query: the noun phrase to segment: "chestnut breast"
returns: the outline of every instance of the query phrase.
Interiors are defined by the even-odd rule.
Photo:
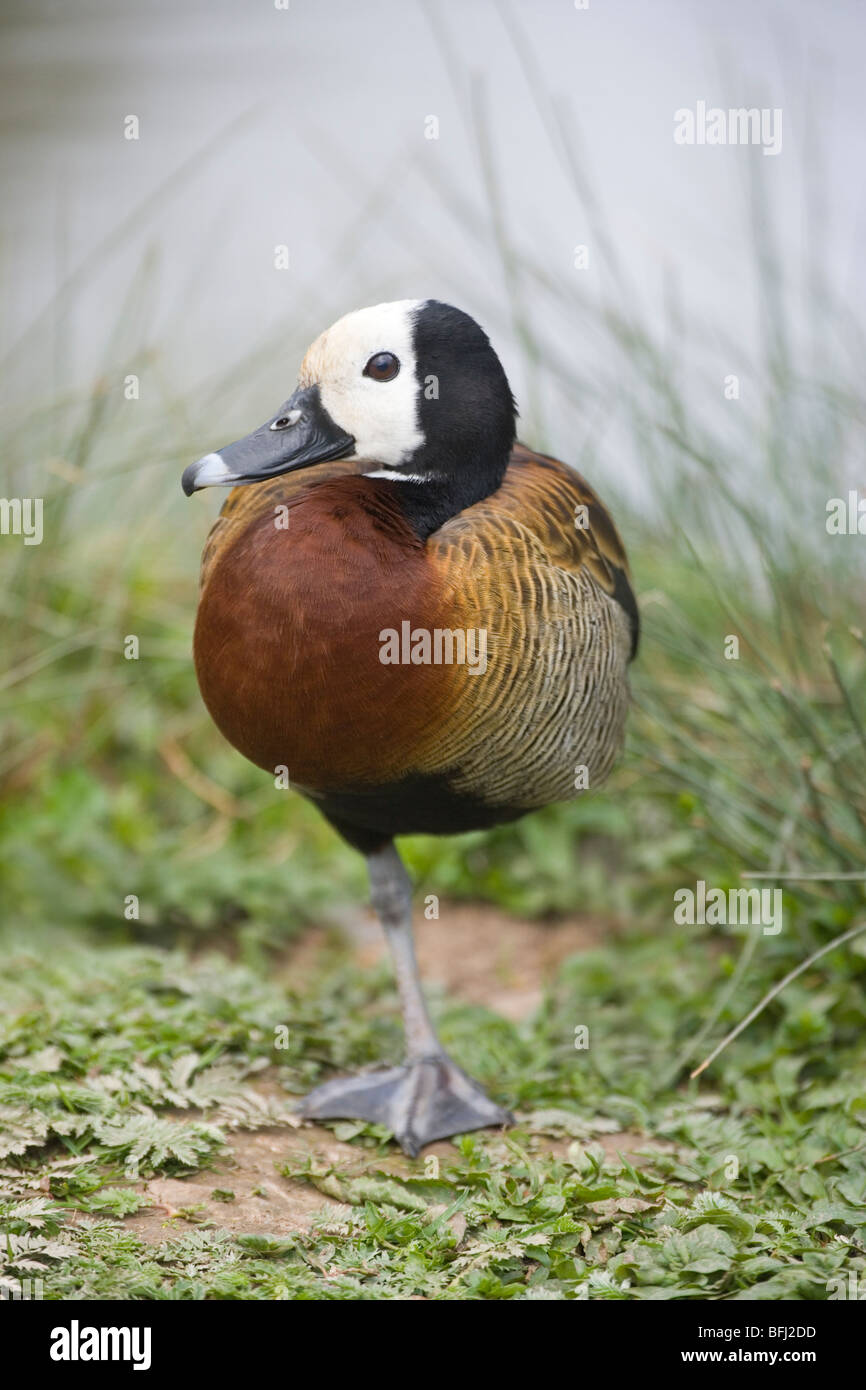
[[[383,665],[381,633],[409,621],[414,629],[448,627],[446,590],[424,547],[402,515],[389,486],[362,476],[349,476],[294,489],[282,508],[273,506],[273,495],[263,488],[260,499],[243,497],[239,515],[211,560],[199,606],[194,643],[196,671],[204,701],[221,732],[247,758],[268,771],[284,765],[293,784],[317,792],[396,778],[410,770],[420,749],[427,747],[452,699],[453,668],[444,665]]]

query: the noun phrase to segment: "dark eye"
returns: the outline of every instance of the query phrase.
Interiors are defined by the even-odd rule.
[[[364,375],[380,382],[386,382],[395,378],[401,368],[398,358],[390,352],[380,352],[371,357],[364,368]]]

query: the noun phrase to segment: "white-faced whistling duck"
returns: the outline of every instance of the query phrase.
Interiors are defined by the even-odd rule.
[[[638,615],[622,543],[604,506],[578,473],[515,442],[515,403],[504,371],[485,333],[469,315],[444,303],[430,300],[387,303],[347,314],[317,339],[303,360],[295,393],[255,432],[187,467],[182,479],[186,494],[213,485],[233,487],[205,547],[194,647],[197,676],[208,711],[231,744],[263,770],[287,769],[289,780],[367,860],[373,902],[392,953],[405,1019],[406,1063],[327,1081],[304,1098],[300,1113],[309,1118],[355,1117],[384,1124],[410,1155],[437,1138],[512,1121],[445,1053],[427,1012],[414,959],[410,884],[392,837],[418,833],[450,834],[494,826],[602,783],[621,748],[629,698],[626,670],[637,645]]]

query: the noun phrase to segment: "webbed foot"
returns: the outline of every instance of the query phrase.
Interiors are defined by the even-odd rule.
[[[436,1140],[486,1127],[497,1127],[513,1123],[512,1115],[489,1099],[479,1085],[469,1077],[443,1052],[408,1062],[398,1067],[373,1070],[327,1082],[314,1089],[298,1105],[298,1114],[309,1119],[358,1118],[384,1125],[392,1131],[404,1152],[413,1158],[426,1145]]]

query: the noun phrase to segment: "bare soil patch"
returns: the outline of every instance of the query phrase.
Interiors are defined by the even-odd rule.
[[[439,920],[428,920],[416,912],[415,926],[416,948],[422,979],[472,1003],[481,1004],[517,1023],[532,1014],[541,1002],[545,987],[565,958],[596,945],[617,931],[616,925],[597,918],[569,918],[547,924],[511,917],[485,905],[442,903]],[[338,931],[312,930],[289,951],[282,969],[288,981],[296,985],[313,976],[337,951],[348,946],[360,966],[375,965],[386,953],[381,929],[371,913],[357,914]]]

